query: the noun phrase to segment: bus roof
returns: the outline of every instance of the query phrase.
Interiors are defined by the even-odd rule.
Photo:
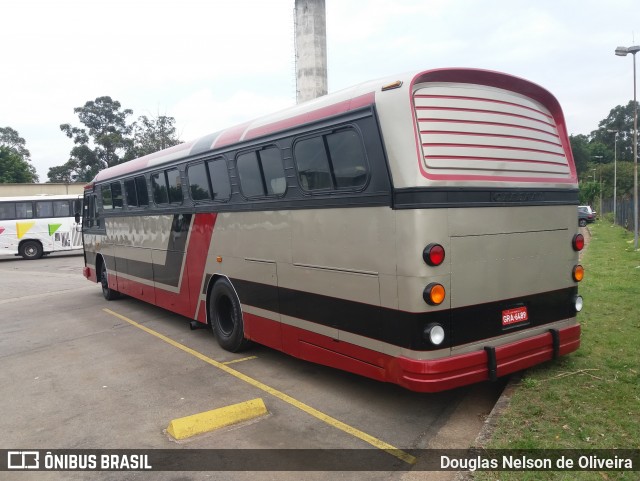
[[[487,70],[460,68],[444,68],[400,74],[366,82],[283,110],[279,112],[255,119],[130,161],[104,170],[98,173],[93,182],[99,182],[162,166],[171,162],[273,134],[312,123],[348,112],[375,105],[381,118],[385,116],[394,122],[399,108],[408,113],[413,112],[412,98],[414,86],[426,82],[455,82],[482,85],[511,91],[540,103],[550,112],[557,125],[558,135],[567,155],[567,163],[571,168],[570,174],[564,182],[574,182],[575,172],[562,111],[558,102],[552,94],[538,85],[521,78],[506,74]],[[415,163],[397,179],[414,175]],[[408,119],[404,113],[403,123],[410,121],[415,129],[415,118]],[[401,152],[404,159],[408,152]],[[416,155],[415,146],[412,155]]]
[[[59,200],[66,200],[82,198],[82,194],[40,194],[38,195],[22,196],[0,197],[0,202],[14,202],[35,201],[42,200],[46,201]]]

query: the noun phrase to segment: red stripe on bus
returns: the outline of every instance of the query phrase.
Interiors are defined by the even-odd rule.
[[[212,149],[233,144],[241,140],[245,132],[249,126],[253,122],[249,121],[231,128],[224,130],[215,140],[211,147]]]
[[[255,138],[286,129],[320,120],[353,110],[372,105],[375,100],[375,93],[371,92],[366,94],[312,111],[279,121],[262,126],[257,127],[248,131],[244,140]]]
[[[538,109],[526,106],[512,102],[504,101],[493,99],[477,97],[467,96],[444,95],[422,94],[418,94],[413,97],[416,98],[427,98],[450,99],[456,99],[476,101],[495,103],[500,104],[514,106],[532,111],[544,116],[552,120],[554,120],[552,116]]]
[[[552,123],[548,122],[528,116],[517,114],[505,112],[486,109],[459,108],[457,107],[422,107],[416,106],[416,111],[448,111],[467,112],[497,115],[520,118],[536,122],[553,127],[556,126]]]
[[[420,130],[420,134],[425,135],[454,135],[474,137],[489,137],[496,138],[515,139],[548,144],[562,148],[561,143],[544,140],[533,137],[502,134],[472,132],[458,131],[436,130]]]
[[[490,161],[507,162],[526,163],[541,164],[554,165],[563,167],[567,167],[566,163],[557,162],[526,159],[505,158],[470,156],[439,155],[426,155],[425,160],[453,160]]]
[[[428,122],[440,123],[468,124],[506,127],[516,129],[524,129],[545,134],[557,139],[561,139],[557,133],[528,126],[507,123],[473,120],[451,119],[425,118],[417,118],[420,124]]]
[[[548,151],[540,149],[536,149],[520,147],[495,145],[472,144],[450,143],[423,143],[423,147],[440,147],[463,148],[486,149],[510,150],[540,153],[562,157],[565,157],[564,153],[560,153]]]

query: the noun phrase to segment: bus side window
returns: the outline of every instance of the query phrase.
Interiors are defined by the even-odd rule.
[[[299,181],[303,189],[311,191],[315,190],[330,189],[333,187],[332,176],[330,167],[322,137],[314,137],[296,142],[294,148],[294,157],[298,172]]]
[[[167,187],[164,172],[159,172],[151,175],[151,179],[153,194],[154,203],[158,205],[163,204],[168,204],[169,200]]]
[[[358,188],[364,186],[367,180],[368,170],[361,141],[359,136],[355,130],[351,129],[347,129],[330,134],[326,136],[326,140],[333,168],[337,188]]]
[[[16,204],[13,202],[0,202],[0,220],[7,220],[16,218]]]
[[[194,201],[205,200],[211,200],[212,198],[211,191],[209,185],[205,164],[201,162],[187,166],[187,175],[191,197]]]
[[[112,197],[113,209],[123,209],[123,202],[122,187],[120,182],[112,182],[110,186]]]
[[[50,201],[37,201],[36,204],[36,216],[39,218],[48,218],[53,217],[53,203]]]
[[[173,204],[179,204],[183,202],[182,184],[180,174],[178,169],[170,169],[165,171],[167,181],[169,198],[169,202]]]
[[[139,176],[135,178],[136,191],[138,200],[138,206],[149,206],[149,199],[147,185],[146,180],[144,176]]]
[[[286,180],[280,150],[274,147],[259,151],[259,155],[261,163],[267,191],[267,195],[281,195],[285,193],[286,189]]]
[[[237,167],[242,191],[245,197],[257,197],[281,195],[285,193],[286,189],[286,180],[280,150],[275,147],[268,147],[261,150],[240,154],[237,158]]]
[[[130,207],[135,207],[139,206],[135,183],[134,179],[128,179],[124,181],[124,188],[126,199],[127,205]]]
[[[297,141],[294,146],[294,160],[298,173],[299,182],[303,189],[309,191],[333,189],[357,189],[365,186],[368,176],[368,168],[364,151],[360,137],[356,130],[349,128],[322,135]]]
[[[34,217],[33,208],[33,202],[16,202],[16,216],[19,218],[24,218],[26,219]]]
[[[223,158],[217,158],[207,162],[207,165],[213,193],[213,199],[224,201],[229,200],[231,193],[231,189],[228,170],[226,162]]]
[[[102,201],[102,206],[103,210],[113,210],[112,193],[110,188],[108,185],[104,185],[101,187]]]
[[[66,200],[62,201],[53,201],[53,217],[71,217],[70,209],[70,205],[69,201]]]

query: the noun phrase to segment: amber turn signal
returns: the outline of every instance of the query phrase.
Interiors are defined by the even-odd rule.
[[[430,283],[425,289],[423,293],[423,298],[428,304],[433,305],[439,305],[444,301],[445,297],[445,288],[441,284],[437,283]]]
[[[583,266],[579,265],[575,265],[573,269],[572,274],[574,281],[579,282],[583,279],[584,275],[584,270]]]

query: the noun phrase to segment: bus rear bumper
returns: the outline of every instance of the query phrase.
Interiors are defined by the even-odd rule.
[[[397,383],[411,390],[421,392],[437,392],[492,379],[516,372],[577,350],[580,345],[581,326],[578,324],[564,329],[552,330],[534,337],[495,347],[488,347],[483,350],[464,354],[440,360],[416,360],[403,357],[398,358],[395,376]]]

